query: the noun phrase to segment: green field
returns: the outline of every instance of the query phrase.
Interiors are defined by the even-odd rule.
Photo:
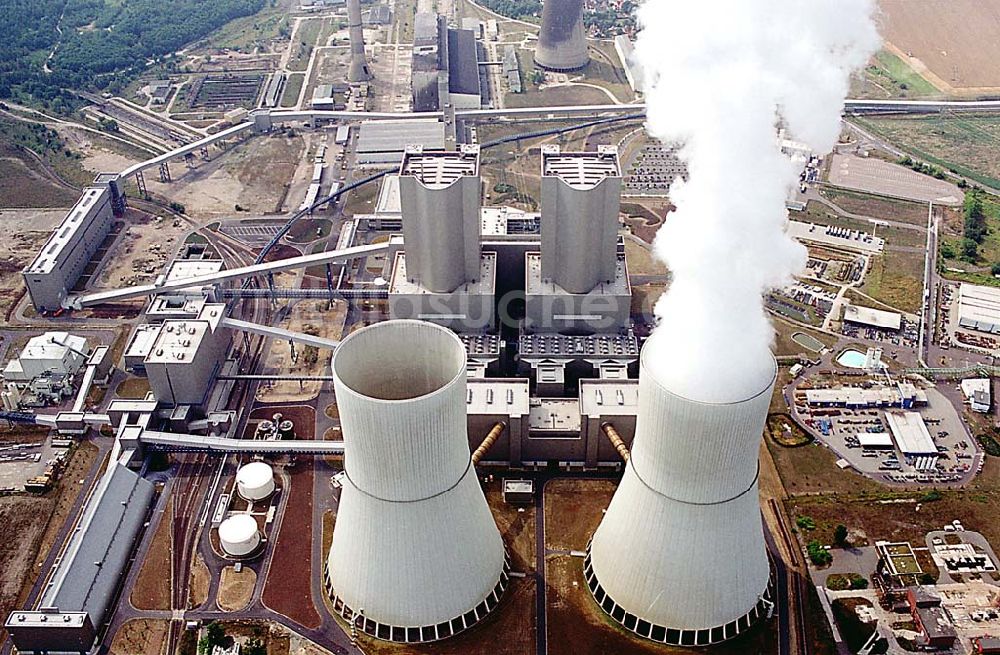
[[[965,114],[942,114],[937,115],[914,117],[898,117],[856,118],[852,119],[863,127],[875,133],[917,157],[962,175],[980,184],[1000,190],[1000,118],[993,115]]]
[[[303,20],[295,34],[295,38],[292,44],[293,54],[288,63],[288,70],[303,71],[307,69],[309,60],[313,50],[316,45],[325,21],[319,19]]]
[[[850,97],[862,99],[891,99],[944,97],[943,93],[921,76],[903,60],[892,53],[882,50],[872,59],[862,72],[854,76],[851,81]]]
[[[281,107],[294,107],[298,100],[305,78],[305,73],[294,73],[289,75],[286,80],[280,103]]]
[[[282,35],[290,35],[290,26],[287,16],[284,11],[269,6],[256,14],[235,20],[225,25],[205,38],[208,46],[221,49],[230,49],[238,51],[248,51]]]

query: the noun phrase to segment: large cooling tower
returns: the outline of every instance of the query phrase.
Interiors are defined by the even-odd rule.
[[[466,427],[466,350],[456,335],[440,326],[420,321],[399,320],[379,323],[353,333],[342,342],[334,355],[332,367],[345,447],[345,472],[325,580],[337,611],[376,638],[402,642],[424,642],[445,638],[471,627],[496,607],[507,583],[509,570],[504,546],[472,466]]]
[[[729,639],[746,630],[763,611],[769,589],[770,567],[765,547],[758,495],[758,450],[776,373],[773,359],[759,381],[759,392],[727,403],[705,403],[683,397],[662,385],[648,359],[650,348],[647,344],[640,358],[639,409],[634,442],[622,481],[590,545],[584,568],[588,585],[603,610],[630,631],[657,641],[680,645],[705,645]],[[726,385],[726,371],[718,371],[719,385]]]
[[[583,21],[583,0],[544,0],[541,26],[534,56],[535,63],[542,68],[555,71],[572,71],[585,67],[589,60],[586,37]]]
[[[365,56],[360,0],[347,0],[348,12],[349,34],[351,49],[351,58],[348,76],[349,82],[364,82],[372,78]]]

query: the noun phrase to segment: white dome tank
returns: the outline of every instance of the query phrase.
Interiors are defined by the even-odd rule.
[[[272,467],[264,462],[252,462],[241,467],[236,473],[237,490],[240,496],[245,499],[251,501],[261,500],[271,495],[275,487]]]
[[[256,520],[248,514],[236,514],[223,521],[218,529],[219,536],[221,545],[226,554],[235,557],[245,556],[257,549],[261,540]]]

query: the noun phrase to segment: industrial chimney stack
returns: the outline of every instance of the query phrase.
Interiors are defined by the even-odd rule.
[[[584,0],[544,0],[542,12],[542,21],[534,57],[535,63],[541,68],[554,71],[574,71],[584,67],[590,62],[583,20]]]
[[[360,0],[347,0],[349,28],[349,36],[351,44],[351,58],[348,78],[348,82],[364,82],[372,79],[365,55],[360,4]]]
[[[776,375],[774,359],[767,363],[756,387],[759,392],[724,402],[705,402],[680,395],[659,380],[651,361],[652,336],[640,356],[639,404],[635,436],[622,480],[589,547],[584,566],[588,587],[603,610],[627,629],[643,637],[672,645],[701,646],[725,641],[747,630],[769,607],[770,566],[765,547],[758,492],[758,449]],[[720,384],[725,384],[725,374],[720,371]]]
[[[394,320],[363,328],[344,339],[333,358],[332,369],[345,447],[345,460],[340,500],[324,580],[338,613],[363,631],[379,639],[410,643],[427,642],[446,638],[472,627],[496,607],[509,579],[509,561],[472,463],[467,434],[466,403],[466,350],[460,338],[445,328],[424,321]]]

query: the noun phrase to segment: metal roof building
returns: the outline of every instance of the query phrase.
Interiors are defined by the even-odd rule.
[[[963,283],[959,287],[958,305],[959,317],[959,325],[964,328],[989,333],[1000,333],[1000,289]]]
[[[843,316],[845,321],[882,329],[897,331],[901,328],[902,315],[898,313],[880,310],[852,305],[848,305]]]
[[[116,461],[100,481],[87,505],[63,556],[54,567],[52,577],[42,592],[38,611],[13,612],[5,625],[20,653],[67,652],[67,625],[73,625],[74,639],[79,641],[94,640],[94,626],[100,626],[114,599],[121,575],[126,566],[154,495],[154,485]],[[59,621],[41,619],[46,614],[60,617]]]
[[[452,105],[457,108],[466,108],[479,109],[481,105],[481,85],[479,65],[479,54],[475,34],[472,30],[464,30],[448,29],[447,34],[449,93]]]
[[[400,164],[407,146],[420,145],[427,151],[445,151],[445,124],[436,120],[412,119],[393,121],[370,121],[361,123],[358,134],[357,147],[357,162],[362,165],[383,164]]]
[[[885,416],[889,427],[897,446],[902,453],[909,456],[930,455],[937,456],[938,451],[922,417],[918,412],[886,412]]]

